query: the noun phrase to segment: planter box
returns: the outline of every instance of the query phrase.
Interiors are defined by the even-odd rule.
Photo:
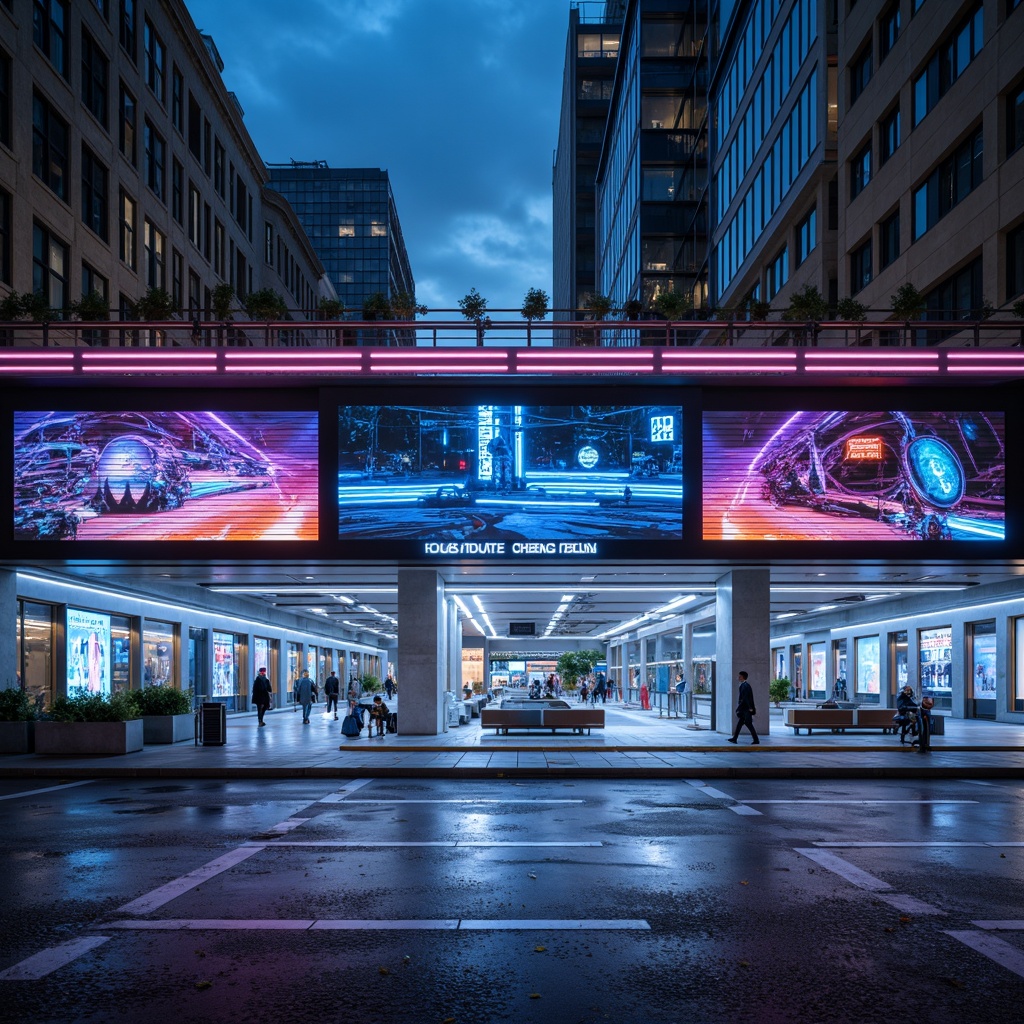
[[[21,722],[0,722],[0,755],[32,753],[34,747],[34,730],[37,723],[33,721],[23,721]]]
[[[102,755],[123,754],[143,749],[143,719],[135,719],[126,722],[98,723],[61,722],[40,721],[36,723],[35,740],[35,754],[55,755],[85,754]]]
[[[188,713],[177,715],[146,715],[142,717],[144,737],[144,742],[148,744],[170,744],[188,740],[194,740],[195,732],[195,717],[193,713]]]

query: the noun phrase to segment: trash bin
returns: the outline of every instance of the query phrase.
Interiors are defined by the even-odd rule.
[[[226,745],[226,705],[221,702],[204,702],[200,708],[202,745]]]

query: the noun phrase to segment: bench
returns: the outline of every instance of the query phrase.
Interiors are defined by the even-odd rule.
[[[828,730],[835,732],[844,732],[848,729],[881,729],[884,733],[895,732],[897,727],[893,720],[895,711],[889,708],[830,709],[811,708],[790,708],[786,710],[785,726],[792,728],[797,736],[805,728],[809,736],[813,729]]]
[[[518,707],[485,707],[480,711],[481,728],[494,728],[497,733],[507,734],[510,729],[530,730],[536,728],[550,729],[553,733],[560,729],[569,729],[582,734],[585,728],[588,734],[592,728],[605,728],[605,713],[604,708],[572,707],[562,701],[550,702],[539,702],[539,706],[522,706],[532,702],[523,701]]]

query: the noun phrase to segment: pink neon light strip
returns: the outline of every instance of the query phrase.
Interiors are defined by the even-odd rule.
[[[469,372],[490,373],[503,373],[508,371],[508,366],[496,364],[492,366],[482,365],[470,367],[464,364],[447,365],[440,364],[425,366],[421,364],[396,364],[385,366],[372,367],[370,372],[382,373],[403,372],[416,372],[429,373],[442,372],[465,373]]]
[[[949,353],[946,358],[950,361],[981,362],[984,361],[1016,361],[1024,363],[1024,354],[1016,353]]]
[[[877,354],[831,353],[808,353],[805,357],[806,362],[856,362],[877,363],[881,360]],[[905,354],[899,353],[889,353],[881,361],[887,363],[916,362],[938,362],[938,353]]]
[[[212,364],[182,364],[178,366],[160,366],[156,367],[150,366],[126,364],[121,366],[99,366],[91,368],[91,373],[116,374],[146,372],[164,374],[186,373],[195,371],[208,372],[213,369]]]
[[[259,373],[272,370],[290,373],[310,373],[325,372],[329,373],[352,372],[359,373],[363,372],[360,366],[341,366],[337,364],[305,364],[300,366],[290,363],[267,363],[259,365],[229,365],[225,367],[225,372],[232,373]]]
[[[36,373],[40,372],[55,373],[69,373],[75,371],[74,365],[49,362],[39,362],[26,364],[6,363],[0,364],[0,373]]]

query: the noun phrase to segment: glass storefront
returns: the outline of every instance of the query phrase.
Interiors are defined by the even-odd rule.
[[[190,627],[189,632],[188,671],[188,679],[193,695],[193,701],[196,706],[209,696],[208,658],[209,652],[209,630],[202,628]]]
[[[950,709],[952,704],[952,661],[951,657],[952,641],[952,627],[918,630],[920,659],[920,695],[933,697],[936,709]]]
[[[318,661],[318,648],[314,645],[308,645],[306,651],[305,669],[309,672],[311,678],[316,682],[318,679],[317,671]]]
[[[115,692],[130,689],[132,684],[131,671],[132,627],[131,617],[112,615],[110,619],[111,647],[112,654],[111,675],[112,690]]]
[[[143,634],[143,686],[174,686],[176,682],[175,675],[175,627],[169,623],[147,620],[144,625]]]
[[[833,688],[837,689],[847,685],[847,640],[844,638],[832,641],[833,670],[835,683]]]
[[[51,703],[54,696],[53,644],[54,622],[54,609],[51,605],[19,600],[16,624],[16,636],[18,653],[17,684],[26,691],[39,710]]]
[[[896,696],[909,681],[908,634],[906,630],[893,632],[888,634],[888,639],[890,662],[890,706],[895,707]]]
[[[242,663],[242,645],[237,634],[214,631],[213,636],[214,670],[212,700],[225,703],[228,711],[241,710],[239,703],[240,690],[239,686]]]
[[[969,717],[994,719],[997,711],[996,690],[996,625],[994,621],[969,624],[967,628],[967,634],[970,656],[966,659],[967,677],[966,681],[967,711]]]
[[[288,661],[287,670],[287,684],[281,689],[290,691],[293,687],[294,681],[300,676],[302,656],[301,645],[293,642],[288,642],[287,647],[287,657]]]

